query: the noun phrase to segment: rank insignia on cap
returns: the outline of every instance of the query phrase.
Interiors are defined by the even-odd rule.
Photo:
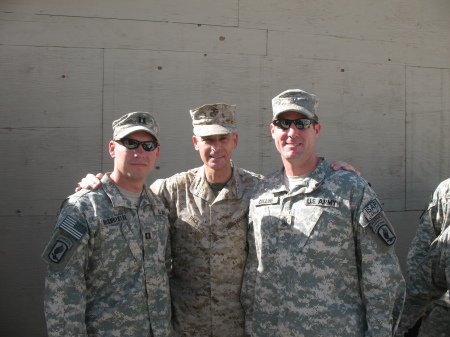
[[[60,225],[59,228],[69,234],[73,237],[79,241],[87,230],[87,227],[83,224],[75,219],[69,216],[66,216],[66,217]]]
[[[63,236],[59,236],[50,252],[49,251],[48,257],[51,261],[55,263],[59,263],[63,258],[65,254],[72,246],[72,245],[71,241]]]

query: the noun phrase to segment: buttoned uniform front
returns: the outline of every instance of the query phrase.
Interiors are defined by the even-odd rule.
[[[248,206],[253,187],[263,176],[235,167],[231,178],[216,198],[205,178],[205,167],[203,166],[153,183],[151,188],[161,199],[169,210],[170,229],[172,253],[172,269],[170,279],[173,313],[174,330],[177,335],[200,337],[204,336],[235,337],[244,336],[244,312],[239,299],[241,285],[246,256],[246,239],[248,220]]]
[[[404,280],[392,245],[395,240],[393,230],[384,214],[376,196],[365,180],[354,174],[344,171],[332,171],[327,161],[322,159],[319,165],[305,179],[303,184],[288,191],[283,182],[283,169],[266,177],[256,188],[250,204],[249,223],[249,251],[242,289],[242,300],[246,313],[246,330],[253,336],[328,336],[392,336],[402,308],[404,297]]]
[[[132,337],[151,336],[172,336],[170,296],[166,256],[169,234],[167,210],[158,198],[145,185],[138,208],[123,197],[117,187],[106,174],[102,180],[102,186],[95,190],[83,190],[69,197],[60,210],[53,237],[42,256],[49,264],[45,290],[45,313],[47,321],[48,333],[49,337],[94,336],[128,336]],[[80,238],[76,240],[70,233],[80,234]],[[76,226],[68,225],[69,221]]]
[[[441,182],[432,194],[427,208],[420,217],[420,223],[415,236],[412,241],[409,248],[406,265],[408,276],[412,275],[418,268],[430,252],[433,242],[450,226],[450,179]],[[421,297],[417,298],[409,291],[417,287],[413,283],[408,281],[407,284],[407,295],[404,310],[397,335],[402,336],[406,330],[412,328],[425,311],[428,315],[423,318],[419,332],[417,337],[438,337],[445,336],[447,331],[446,321],[450,305],[448,290],[442,298],[431,301],[424,307],[420,305],[423,312],[418,311],[418,305],[417,300],[421,301]]]

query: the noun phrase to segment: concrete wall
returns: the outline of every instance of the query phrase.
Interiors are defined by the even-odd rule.
[[[0,223],[0,332],[2,336],[46,336],[43,309],[43,283],[46,265],[39,257],[50,237],[59,205],[86,173],[111,170],[112,162],[106,150],[111,136],[111,121],[128,112],[140,110],[155,113],[162,127],[162,155],[150,180],[167,176],[202,164],[190,141],[192,131],[188,110],[206,103],[224,102],[238,105],[240,144],[233,157],[237,165],[265,174],[280,168],[281,162],[269,135],[271,98],[287,88],[302,88],[320,97],[319,115],[323,125],[318,152],[330,160],[345,160],[359,169],[376,190],[398,234],[398,254],[403,264],[409,243],[415,231],[420,213],[437,184],[449,176],[450,68],[450,2],[446,0],[328,0],[318,1],[296,0],[107,0],[0,0],[0,152],[1,158]]]

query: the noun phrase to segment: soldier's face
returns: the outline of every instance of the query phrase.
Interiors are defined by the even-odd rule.
[[[304,165],[315,159],[316,160],[315,147],[315,143],[321,129],[321,124],[310,125],[309,128],[300,130],[292,123],[289,128],[290,129],[285,130],[272,124],[270,124],[271,133],[278,151],[280,152],[283,162],[287,161],[291,163],[295,163],[297,165]],[[304,115],[294,111],[288,111],[279,115],[278,118],[293,120],[301,118],[308,118]]]
[[[145,181],[146,176],[153,170],[155,163],[159,157],[160,147],[158,147],[152,151],[145,151],[140,144],[136,149],[128,149],[119,142],[111,141],[109,147],[111,157],[115,159],[114,167],[114,171],[118,173],[123,178],[133,181]],[[155,141],[155,137],[144,131],[137,131],[126,136],[126,138],[132,139],[143,142],[144,141]]]
[[[199,153],[202,160],[205,165],[214,170],[219,170],[229,166],[232,155],[232,151],[237,147],[238,141],[238,134],[226,134],[224,135],[214,135],[202,137],[200,136],[193,136],[194,147]]]

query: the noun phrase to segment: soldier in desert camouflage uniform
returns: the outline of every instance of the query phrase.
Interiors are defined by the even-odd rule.
[[[450,178],[440,183],[432,195],[427,208],[423,213],[420,219],[420,223],[415,236],[412,241],[408,252],[407,263],[407,272],[409,276],[413,275],[430,252],[433,242],[449,227],[450,221]],[[404,310],[398,331],[396,336],[403,336],[405,331],[413,327],[418,319],[426,312],[422,319],[418,337],[441,337],[446,336],[449,303],[449,295],[448,291],[440,298],[429,302],[423,307],[422,298],[412,294],[417,286],[411,279],[407,283],[407,295]],[[420,304],[415,302],[420,301]]]
[[[404,299],[404,281],[393,246],[396,239],[393,229],[387,218],[375,193],[364,179],[344,171],[331,171],[327,161],[316,156],[315,143],[321,129],[316,113],[318,97],[296,89],[283,92],[273,99],[273,121],[270,127],[275,144],[282,157],[284,168],[268,176],[258,184],[250,202],[249,219],[249,251],[242,289],[242,300],[246,313],[246,330],[253,336],[313,336],[317,337],[346,336],[392,336],[395,329]]]
[[[60,210],[53,236],[42,256],[48,264],[45,293],[45,311],[49,337],[92,336],[116,336],[125,337],[172,336],[169,283],[166,265],[166,248],[168,244],[169,228],[166,208],[144,183],[159,156],[158,125],[151,114],[143,112],[133,112],[113,122],[114,140],[109,143],[109,151],[114,160],[114,171],[103,176],[101,188],[94,190],[83,190],[69,197],[63,204]]]
[[[237,167],[231,162],[232,152],[238,145],[238,137],[236,127],[235,106],[221,103],[204,105],[190,111],[192,119],[194,136],[192,138],[195,148],[199,153],[204,165],[153,183],[151,188],[164,202],[169,211],[172,253],[172,268],[170,280],[173,309],[173,324],[176,335],[199,337],[238,337],[245,336],[244,323],[244,312],[239,298],[246,256],[246,241],[248,221],[248,207],[253,188],[262,176]],[[93,175],[88,175],[80,185],[85,188],[96,187],[97,183]],[[343,162],[335,162],[333,169],[345,168],[354,171],[353,167]]]
[[[235,117],[235,106],[224,104],[208,104],[190,111],[193,122],[194,132],[193,140],[195,148],[199,153],[204,165],[162,180],[157,180],[150,188],[163,200],[170,213],[172,256],[172,270],[170,282],[174,315],[173,322],[175,331],[182,336],[222,336],[238,337],[244,335],[244,312],[239,300],[240,289],[246,255],[246,237],[249,199],[254,185],[263,177],[235,166],[231,162],[232,152],[238,144]]]

